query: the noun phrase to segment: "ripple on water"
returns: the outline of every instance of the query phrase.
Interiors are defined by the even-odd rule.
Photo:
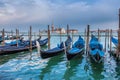
[[[11,80],[9,79],[13,80],[18,79],[23,79],[24,77],[25,80],[29,80],[30,78],[34,79],[32,78],[36,79],[36,77],[38,77],[40,73],[40,70],[46,66],[48,64],[46,64],[48,60],[49,59],[43,60],[39,58],[34,55],[34,56],[31,60],[27,59],[26,60],[26,56],[21,58],[20,60],[20,58],[18,59],[19,58],[13,59],[12,59],[6,63],[0,66],[0,77],[3,77],[0,79],[4,79],[7,80],[5,79]]]
[[[107,79],[112,80],[117,80],[116,75],[116,69],[117,65],[116,67],[116,62],[113,57],[110,56],[109,53],[106,53],[105,59],[104,62],[104,71],[102,72],[102,76],[103,74],[105,78],[103,79],[105,80],[109,80]]]

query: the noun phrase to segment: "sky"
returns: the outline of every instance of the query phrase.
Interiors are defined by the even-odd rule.
[[[32,26],[34,30],[42,29],[46,29],[47,27],[47,25],[52,25],[50,24],[54,23],[55,27],[65,27],[66,29],[66,25],[69,24],[70,28],[74,28],[79,30],[84,30],[88,24],[91,26],[91,29],[99,29],[97,28],[104,29],[108,29],[106,28],[113,29],[117,29],[118,27],[118,11],[120,7],[120,0],[0,0],[0,27],[1,27],[0,31],[2,28],[9,29],[7,30],[12,29],[19,28],[20,30],[27,31],[30,25]]]

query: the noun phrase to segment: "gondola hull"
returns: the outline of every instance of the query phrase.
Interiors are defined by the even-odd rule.
[[[75,57],[80,56],[81,56],[84,50],[85,43],[84,39],[80,36],[79,36],[78,40],[74,43],[71,49],[66,52],[67,59],[70,60]]]
[[[93,35],[92,34],[89,46],[90,48],[89,54],[92,61],[99,63],[101,63],[103,60],[105,54],[103,50],[103,46],[98,40],[98,38],[97,38]]]
[[[1,49],[0,54],[0,55],[11,54],[24,51],[28,51],[30,49],[26,47],[12,47],[14,48]]]
[[[67,56],[67,59],[70,60],[74,58],[82,55],[84,51],[84,49],[80,49],[74,50],[76,48],[72,48],[72,49],[66,52]]]
[[[56,56],[60,54],[62,54],[62,52],[63,52],[65,48],[68,48],[71,44],[72,41],[70,36],[69,35],[66,41],[65,40],[65,45],[62,41],[61,43],[57,45],[57,47],[44,51],[45,50],[40,50],[41,58],[43,58],[43,59],[51,57]],[[38,48],[39,50],[39,45]],[[47,39],[46,38],[46,40],[47,40]],[[65,47],[65,46],[66,46],[66,47]]]
[[[103,62],[104,56],[104,52],[98,49],[94,50],[91,50],[90,53],[90,57],[92,61],[99,63]]]
[[[40,50],[41,57],[44,59],[47,58],[59,55],[60,54],[64,51],[64,48],[59,48],[58,47],[45,51]]]
[[[11,47],[7,47],[0,49],[0,55],[13,54],[18,52],[29,51],[29,47],[19,46],[20,47],[13,46],[9,46]],[[32,49],[35,49],[36,47],[37,46],[32,46]]]

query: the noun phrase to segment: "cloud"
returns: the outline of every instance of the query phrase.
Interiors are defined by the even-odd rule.
[[[79,25],[84,26],[88,24],[95,25],[105,25],[110,23],[117,24],[118,16],[118,8],[120,8],[120,4],[119,6],[120,0],[97,0],[99,1],[92,0],[91,2],[88,0],[80,0],[82,1],[76,0],[77,1],[71,0],[53,0],[28,0],[30,1],[22,0],[2,0],[4,1],[0,1],[0,20],[0,24],[37,24],[45,24],[43,25],[51,24],[51,23],[53,20],[55,24],[59,25],[64,24],[62,25],[70,24],[76,26],[74,25]]]

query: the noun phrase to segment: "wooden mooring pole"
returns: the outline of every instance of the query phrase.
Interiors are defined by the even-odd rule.
[[[47,30],[48,34],[48,49],[50,49],[50,26],[48,24],[48,32]]]
[[[98,27],[98,42],[100,39],[100,31]]]
[[[119,57],[120,53],[120,8],[119,10],[119,24],[118,37],[118,50],[117,57]]]
[[[110,31],[110,53],[112,50],[112,39],[111,41],[112,33],[112,28]]]
[[[118,48],[116,56],[118,58],[120,54],[120,28],[118,31]]]
[[[104,50],[106,53],[106,47],[107,35],[107,30],[106,28],[105,35],[105,41]]]
[[[85,42],[86,40],[86,30],[85,28],[84,37]]]
[[[30,45],[30,52],[32,52],[32,27],[30,25],[30,31],[29,35]]]
[[[108,48],[110,48],[109,44],[110,40],[109,37],[110,39],[109,32],[110,32],[108,28],[108,32],[107,30],[108,34],[107,32],[108,42]]]
[[[86,54],[88,57],[89,47],[89,39],[90,29],[90,25],[87,25],[87,35],[86,48]]]
[[[2,33],[2,42],[3,40],[2,44],[4,47],[5,41],[4,43],[5,37],[4,39],[5,35],[5,30],[3,28]]]
[[[19,32],[19,28],[18,30],[18,37],[20,38],[21,37]]]
[[[41,33],[39,29],[39,37],[41,40]]]
[[[74,33],[72,29],[72,46],[73,44],[74,39],[73,41],[73,39]]]
[[[11,29],[11,35],[13,41],[13,31]]]
[[[62,42],[61,33],[62,35],[61,31],[62,29],[60,27],[60,43]]]
[[[18,30],[16,28],[16,39],[17,45],[15,46],[18,46]]]

